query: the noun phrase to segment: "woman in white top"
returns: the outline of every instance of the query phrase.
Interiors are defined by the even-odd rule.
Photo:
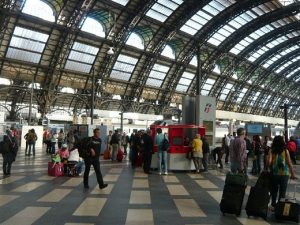
[[[81,171],[82,173],[82,168],[83,162],[82,158],[79,157],[79,154],[78,149],[72,149],[74,150],[70,150],[70,154],[68,160],[68,164],[75,164],[77,175],[80,175]]]

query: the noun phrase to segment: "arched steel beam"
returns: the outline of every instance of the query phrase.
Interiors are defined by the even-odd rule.
[[[223,52],[227,52],[233,47],[246,37],[248,36],[259,28],[283,18],[292,16],[297,15],[300,11],[300,2],[297,2],[281,8],[280,8],[270,12],[258,17],[255,19],[249,22],[233,33],[219,45],[218,49]]]
[[[260,37],[250,44],[237,55],[242,58],[246,58],[252,53],[258,50],[273,40],[277,39],[278,38],[300,29],[300,25],[299,21],[295,21],[291,23],[290,23],[275,29],[264,35]]]

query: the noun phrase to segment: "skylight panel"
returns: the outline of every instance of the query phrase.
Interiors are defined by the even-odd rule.
[[[97,36],[101,37],[105,37],[105,33],[104,28],[101,23],[94,19],[89,17],[87,17],[84,22],[81,28],[81,30],[86,32],[91,33]]]
[[[29,62],[37,63],[39,62],[41,57],[41,53],[43,52],[45,45],[48,39],[49,35],[38,32],[23,28],[16,26],[13,35],[10,42],[6,57]]]
[[[217,45],[217,46],[222,42],[229,36],[244,25],[254,19],[255,18],[250,16],[250,11],[248,11],[238,16],[233,19],[228,23],[230,25],[225,25],[218,30],[208,41],[210,43],[215,45],[216,43]],[[219,43],[215,41],[218,40],[219,42]]]
[[[163,22],[174,12],[183,1],[181,0],[157,0],[157,1],[149,10],[146,14],[148,16],[152,18],[160,21]]]
[[[77,42],[74,42],[73,46],[71,50],[66,63],[65,68],[66,69],[82,72],[87,73],[89,73],[93,63],[99,50],[100,49],[92,46]]]
[[[227,83],[224,89],[221,91],[220,100],[225,100],[228,94],[233,86],[233,84]]]
[[[238,103],[240,103],[244,96],[248,90],[247,88],[243,88],[238,97],[237,102]]]
[[[296,68],[298,69],[295,69],[289,73],[286,77],[289,78],[294,75],[294,74],[300,70],[300,68]]]
[[[26,0],[25,4],[22,10],[22,12],[48,21],[53,22],[55,21],[55,17],[54,12],[50,6],[46,3],[40,0]]]
[[[256,92],[255,95],[252,100],[251,105],[253,105],[257,99],[260,94],[260,92]]]
[[[61,90],[61,92],[66,93],[74,94],[75,92],[76,91],[72,88],[68,87],[63,87]]]
[[[174,50],[168,45],[166,45],[161,54],[162,55],[172,59],[176,59],[175,58]]]
[[[181,30],[191,35],[195,35],[205,24],[215,16],[232,4],[231,2],[227,0],[223,1],[224,6],[215,0],[214,0],[212,1],[206,5],[187,21],[180,29]]]
[[[208,95],[212,87],[215,82],[215,80],[210,78],[208,78],[203,86],[201,90],[201,95]]]
[[[113,1],[124,6],[126,6],[126,4],[127,4],[129,0],[111,0]]]
[[[269,100],[271,96],[269,95],[268,97],[262,100],[262,107],[264,108]]]
[[[138,61],[138,59],[128,56],[121,54],[120,54],[117,59],[116,63],[115,63],[111,73],[110,76],[112,78],[128,81],[129,81],[132,73]]]
[[[162,84],[169,69],[169,67],[158,64],[155,64],[152,69],[146,82],[146,85],[151,86],[157,87],[161,87]]]
[[[185,92],[187,91],[195,75],[191,73],[187,72],[184,72],[176,88],[176,91]]]

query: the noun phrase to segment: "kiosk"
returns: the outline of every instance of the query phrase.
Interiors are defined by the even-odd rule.
[[[193,170],[195,169],[193,161],[186,158],[187,153],[191,150],[191,146],[184,146],[184,138],[188,136],[191,142],[197,133],[201,135],[201,136],[205,135],[205,129],[203,126],[176,124],[177,125],[160,126],[154,125],[150,125],[151,135],[154,145],[154,153],[152,156],[151,168],[157,168],[158,159],[157,158],[157,153],[158,147],[155,143],[156,129],[161,128],[164,134],[166,133],[169,140],[170,146],[168,153],[168,164],[169,170]]]

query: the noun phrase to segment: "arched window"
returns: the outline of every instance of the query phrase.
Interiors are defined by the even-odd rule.
[[[46,3],[42,1],[38,0],[26,0],[25,4],[22,10],[23,13],[29,14],[51,22],[55,22],[55,17],[53,9]]]
[[[144,42],[142,38],[137,34],[135,33],[131,33],[131,34],[126,42],[127,45],[130,45],[136,47],[140,49],[144,49]]]
[[[173,49],[168,45],[167,44],[161,54],[162,55],[172,59],[175,59],[175,54]]]
[[[91,33],[97,36],[101,37],[105,37],[105,31],[102,24],[96,20],[90,17],[87,17],[84,22],[81,28],[81,30],[86,32]]]
[[[8,79],[4,78],[0,78],[0,85],[11,85],[11,81]]]

